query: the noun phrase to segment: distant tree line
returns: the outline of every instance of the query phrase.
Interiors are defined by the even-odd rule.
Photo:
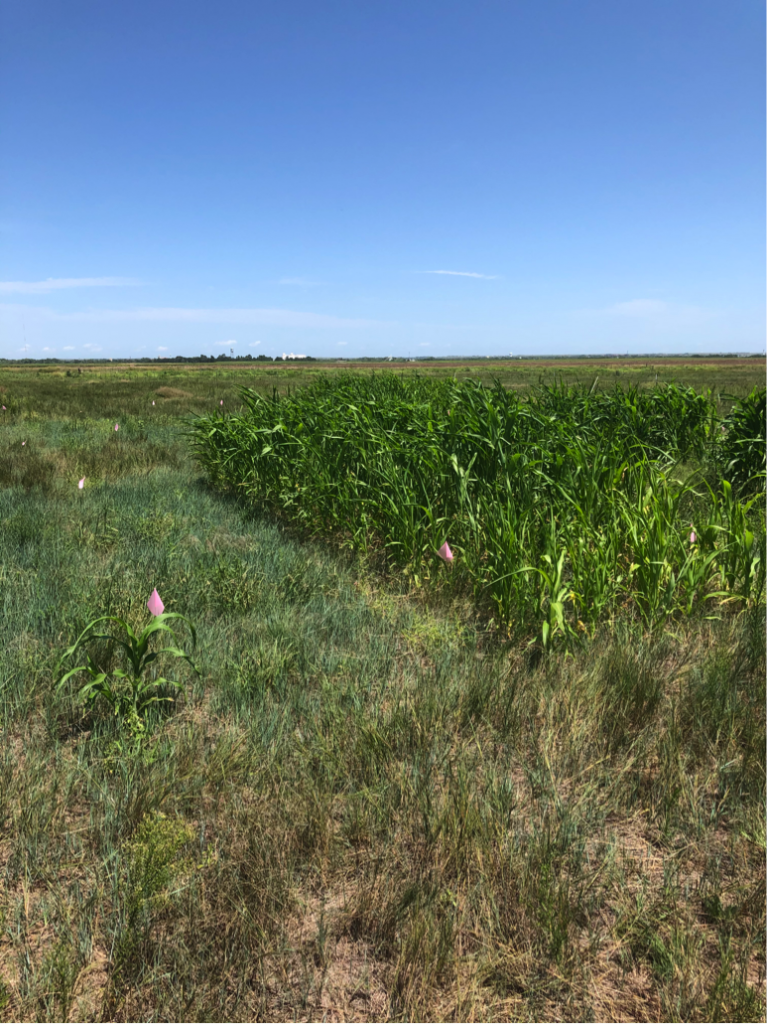
[[[484,362],[489,359],[496,361],[508,360],[528,362],[562,360],[599,360],[612,359],[636,361],[641,360],[734,358],[754,358],[763,355],[758,352],[729,352],[711,353],[700,352],[696,353],[648,353],[619,355],[615,353],[524,356],[498,355],[488,356],[469,355],[431,356],[405,357],[401,356],[385,357],[374,356],[317,358],[310,356],[303,356],[299,362],[341,362],[402,363],[436,361]],[[211,355],[163,357],[139,357],[97,358],[86,355],[80,358],[60,359],[56,357],[37,358],[29,357],[14,359],[0,357],[0,365],[39,365],[104,364],[108,362],[150,364],[232,362],[282,362],[281,356],[273,357],[262,353],[255,356],[250,354],[232,356],[222,353],[216,356]],[[286,362],[295,362],[293,358]]]
[[[223,353],[217,356],[201,354],[197,356],[153,357],[128,357],[118,358],[113,361],[120,363],[187,363],[214,362],[232,361],[237,362],[270,362],[275,361],[273,357],[265,354],[259,354],[255,357],[251,354],[231,356]],[[47,364],[54,365],[58,364],[85,363],[90,364],[112,362],[109,358],[95,358],[88,355],[82,358],[68,359],[61,359],[54,357],[48,357],[41,359],[29,357],[18,359],[9,359],[0,357],[0,364]],[[316,361],[315,357],[307,356],[302,361]],[[281,361],[279,356],[276,361]]]

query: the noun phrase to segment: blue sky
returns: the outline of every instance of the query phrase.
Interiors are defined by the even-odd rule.
[[[765,5],[755,0],[578,0],[439,1],[137,0],[122,4],[91,0],[4,0],[0,19],[0,354],[115,357],[291,351],[328,357],[764,350],[765,315]]]

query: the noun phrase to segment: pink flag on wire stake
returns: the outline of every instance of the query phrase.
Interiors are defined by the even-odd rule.
[[[79,480],[78,484],[78,488],[81,490],[85,489],[84,488],[85,477],[84,477]]]
[[[157,616],[163,613],[164,609],[163,603],[159,596],[159,595],[155,587],[147,602],[147,608],[153,616]]]
[[[448,564],[452,562],[454,558],[453,554],[447,542],[447,540],[438,551],[438,555]]]
[[[115,424],[114,428],[115,432],[119,430],[119,424]]]

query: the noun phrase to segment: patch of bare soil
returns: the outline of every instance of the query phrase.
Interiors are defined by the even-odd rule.
[[[343,895],[335,895],[321,902],[317,897],[310,897],[289,927],[290,954],[274,963],[275,973],[268,986],[268,1019],[275,1022],[289,1021],[366,1022],[388,1020],[390,1013],[390,1002],[384,982],[386,966],[377,960],[369,944],[361,939],[353,939],[343,933],[340,923],[344,906]]]

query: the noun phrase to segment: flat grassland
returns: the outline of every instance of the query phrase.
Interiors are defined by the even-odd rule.
[[[195,367],[110,365],[0,368],[0,769],[0,1020],[150,1020],[756,1021],[765,1017],[765,644],[763,599],[724,603],[651,629],[640,617],[590,623],[588,638],[565,646],[502,642],[464,590],[428,594],[410,577],[372,575],[360,562],[209,486],[190,454],[190,414],[236,413],[243,384],[268,395],[373,366],[228,363]],[[59,658],[92,619],[109,613],[143,628],[153,587],[170,611],[187,615],[196,628],[195,667],[167,655],[152,667],[183,684],[174,701],[150,705],[139,721],[105,699],[83,705],[76,685],[57,688]],[[541,381],[646,387],[672,380],[711,392],[722,413],[764,379],[764,360],[640,360],[392,364],[399,375],[493,379],[522,392]],[[90,648],[95,664],[107,671],[123,664],[115,644],[103,639]],[[183,624],[178,643],[192,650]]]
[[[615,383],[644,387],[673,382],[718,395],[740,395],[765,382],[765,358],[676,357],[663,359],[439,360],[396,362],[365,362],[345,361],[289,362],[225,361],[194,364],[158,363],[87,363],[0,367],[0,384],[28,416],[39,415],[42,419],[87,417],[94,413],[105,416],[147,415],[149,401],[156,400],[155,413],[177,417],[187,412],[202,413],[223,398],[227,412],[239,406],[239,389],[244,386],[269,394],[303,386],[318,379],[348,374],[390,371],[406,377],[477,379],[487,385],[497,379],[504,387],[522,390],[539,383],[591,384],[597,375],[603,388]]]

